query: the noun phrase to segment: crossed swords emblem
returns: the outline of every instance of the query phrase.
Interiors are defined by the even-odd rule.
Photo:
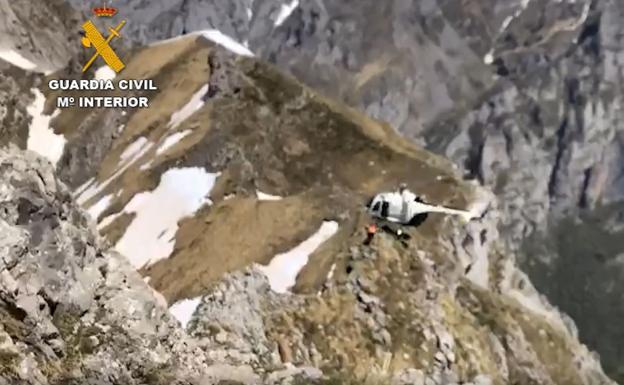
[[[83,73],[88,70],[96,59],[101,56],[107,65],[117,73],[119,73],[125,66],[124,64],[110,46],[109,44],[112,39],[116,37],[120,38],[122,36],[119,33],[126,23],[126,20],[121,21],[115,28],[110,27],[109,30],[110,33],[106,39],[103,36],[89,19],[82,26],[85,32],[85,36],[82,37],[82,45],[88,48],[93,46],[96,51],[90,59],[84,66],[82,70]]]

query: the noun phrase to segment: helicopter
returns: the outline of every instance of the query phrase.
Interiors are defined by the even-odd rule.
[[[460,216],[464,221],[468,222],[474,218],[474,213],[470,211],[449,208],[442,206],[433,205],[426,203],[423,198],[410,191],[403,183],[396,192],[383,192],[372,197],[366,205],[368,213],[372,216],[378,219],[407,226],[418,226],[424,222],[430,213],[438,213],[450,215]]]

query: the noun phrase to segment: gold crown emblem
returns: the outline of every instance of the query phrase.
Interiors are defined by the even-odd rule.
[[[92,10],[94,15],[98,17],[110,17],[114,16],[117,12],[117,9],[113,7],[109,6],[105,2],[103,6],[95,7]]]

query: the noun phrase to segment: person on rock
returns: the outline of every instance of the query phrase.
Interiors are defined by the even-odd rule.
[[[377,231],[377,225],[374,223],[370,223],[366,228],[367,235],[365,241],[364,240],[364,245],[370,245]]]

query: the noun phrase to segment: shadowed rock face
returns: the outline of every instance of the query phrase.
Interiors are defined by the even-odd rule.
[[[582,216],[582,222],[572,218],[567,218],[556,225],[552,237],[546,238],[538,235],[530,237],[523,246],[525,254],[532,257],[524,263],[529,274],[534,278],[537,288],[554,302],[562,304],[562,309],[577,321],[580,339],[589,345],[602,347],[601,360],[606,369],[610,371],[617,380],[623,377],[624,371],[620,358],[624,354],[621,344],[612,343],[624,339],[622,328],[612,320],[623,317],[621,304],[624,288],[621,277],[624,272],[624,246],[622,240],[624,229],[621,224],[624,213],[622,204],[612,204]],[[573,294],[568,286],[548,285],[550,281],[569,282],[576,288]],[[564,260],[556,255],[566,255]]]
[[[0,62],[0,146],[4,146],[13,144],[23,149],[27,148],[28,131],[31,118],[28,113],[28,108],[34,99],[31,89],[35,84],[36,75],[23,70],[8,63]]]
[[[476,1],[472,10],[431,2],[393,1],[385,2],[366,1],[357,3],[331,1],[303,2],[284,25],[273,33],[268,41],[263,43],[261,38],[253,40],[260,55],[287,69],[305,82],[364,110],[374,117],[386,121],[412,138],[419,138],[423,124],[442,114],[447,113],[457,105],[468,105],[494,81],[482,58],[491,43],[485,23],[490,21]],[[473,25],[472,36],[462,30],[463,24],[470,15]]]
[[[290,2],[283,0],[236,0],[225,2],[214,0],[175,0],[159,2],[145,2],[133,0],[117,0],[112,5],[120,10],[120,15],[131,21],[124,29],[129,38],[126,42],[133,41],[143,44],[179,36],[190,32],[212,28],[217,29],[241,42],[248,41],[251,36],[265,36],[274,29],[274,22],[277,18],[282,5]],[[67,0],[78,10],[90,15],[93,7],[102,3],[93,1]]]
[[[3,0],[0,4],[0,51],[11,50],[37,66],[36,71],[42,73],[56,70],[67,65],[69,58],[76,54],[80,47],[78,31],[75,26],[80,22],[78,13],[76,12],[62,0],[54,0],[42,2],[18,2]]]
[[[78,12],[61,0],[53,0],[42,2],[28,2],[0,1],[0,146],[11,144],[23,149],[27,148],[29,126],[32,121],[32,111],[29,111],[35,96],[31,90],[41,84],[42,73],[51,72],[67,66],[71,58],[76,56],[79,48],[78,31],[73,29],[78,22]]]

